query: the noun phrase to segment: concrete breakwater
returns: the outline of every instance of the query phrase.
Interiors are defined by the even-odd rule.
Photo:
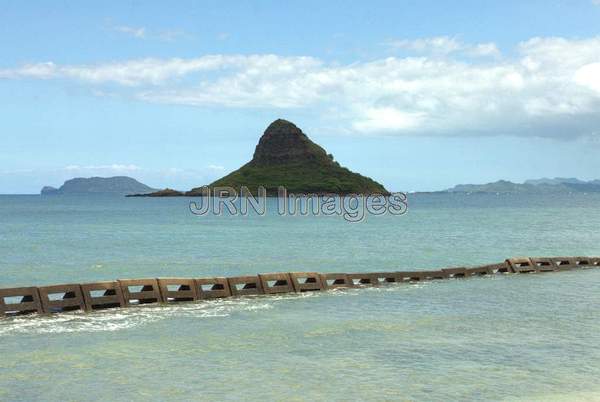
[[[130,279],[78,284],[65,284],[36,287],[24,287],[0,289],[0,317],[34,313],[45,314],[73,311],[90,311],[113,308],[120,308],[159,303],[167,304],[198,301],[229,297],[315,291],[325,291],[330,289],[381,286],[386,284],[403,283],[500,274],[530,274],[595,267],[600,266],[600,257],[519,257],[508,259],[501,263],[472,267],[445,268],[433,271],[416,271],[349,273],[327,273],[307,272],[269,273],[247,276],[200,278],[168,278]]]

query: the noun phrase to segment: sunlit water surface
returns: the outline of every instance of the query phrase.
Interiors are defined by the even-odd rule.
[[[533,275],[510,275],[297,295],[240,298],[165,307],[154,306],[89,313],[71,313],[45,317],[22,317],[0,320],[0,400],[438,400],[600,400],[600,269]],[[352,225],[337,217],[281,217],[273,213],[265,217],[192,216],[186,199],[141,199],[69,197],[0,196],[0,287],[87,281],[132,277],[236,275],[276,271],[382,271],[435,268],[497,262],[514,255],[600,255],[600,195],[559,196],[417,195],[409,197],[409,212],[404,216],[368,216],[365,222]]]

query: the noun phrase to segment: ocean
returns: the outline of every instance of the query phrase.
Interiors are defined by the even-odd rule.
[[[68,313],[45,317],[26,316],[0,320],[0,400],[216,400],[387,400],[432,401],[467,400],[548,401],[600,400],[600,291],[600,269],[581,270],[533,275],[499,275],[297,295],[265,296],[182,304],[175,306],[148,306],[90,313]],[[266,216],[196,216],[190,212],[189,199],[68,196],[0,196],[0,287],[72,283],[122,278],[227,276],[281,271],[362,272],[428,269],[496,263],[512,256],[600,256],[600,194],[522,195],[409,194],[406,215],[367,216],[362,223],[350,223],[338,216],[279,216],[273,207]]]

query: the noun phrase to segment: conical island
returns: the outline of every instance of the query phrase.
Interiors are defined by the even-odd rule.
[[[253,156],[252,160],[237,170],[211,183],[208,187],[231,187],[238,191],[243,186],[247,187],[252,194],[257,194],[258,187],[263,186],[267,191],[267,195],[272,196],[277,195],[278,187],[283,186],[291,193],[336,194],[342,195],[351,193],[360,194],[390,194],[383,186],[372,179],[353,172],[341,166],[321,147],[312,141],[297,126],[290,122],[282,119],[278,119],[269,125],[260,139]],[[184,193],[168,189],[151,194],[151,196],[172,196],[176,195],[197,196],[202,195],[202,188],[198,187]]]

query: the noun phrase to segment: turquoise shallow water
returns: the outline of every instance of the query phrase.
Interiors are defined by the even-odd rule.
[[[302,295],[245,298],[167,307],[145,307],[86,314],[73,313],[41,318],[25,317],[0,320],[0,400],[404,400],[600,400],[600,352],[599,269],[537,275],[513,275]],[[351,224],[335,217],[215,217],[191,216],[185,199],[139,199],[70,197],[0,196],[0,283],[1,287],[133,277],[226,275],[295,270],[337,271],[383,271],[492,263],[514,255],[600,255],[600,195],[575,195],[555,197],[507,196],[416,195],[409,197],[409,212],[404,216],[368,217],[365,223]]]

